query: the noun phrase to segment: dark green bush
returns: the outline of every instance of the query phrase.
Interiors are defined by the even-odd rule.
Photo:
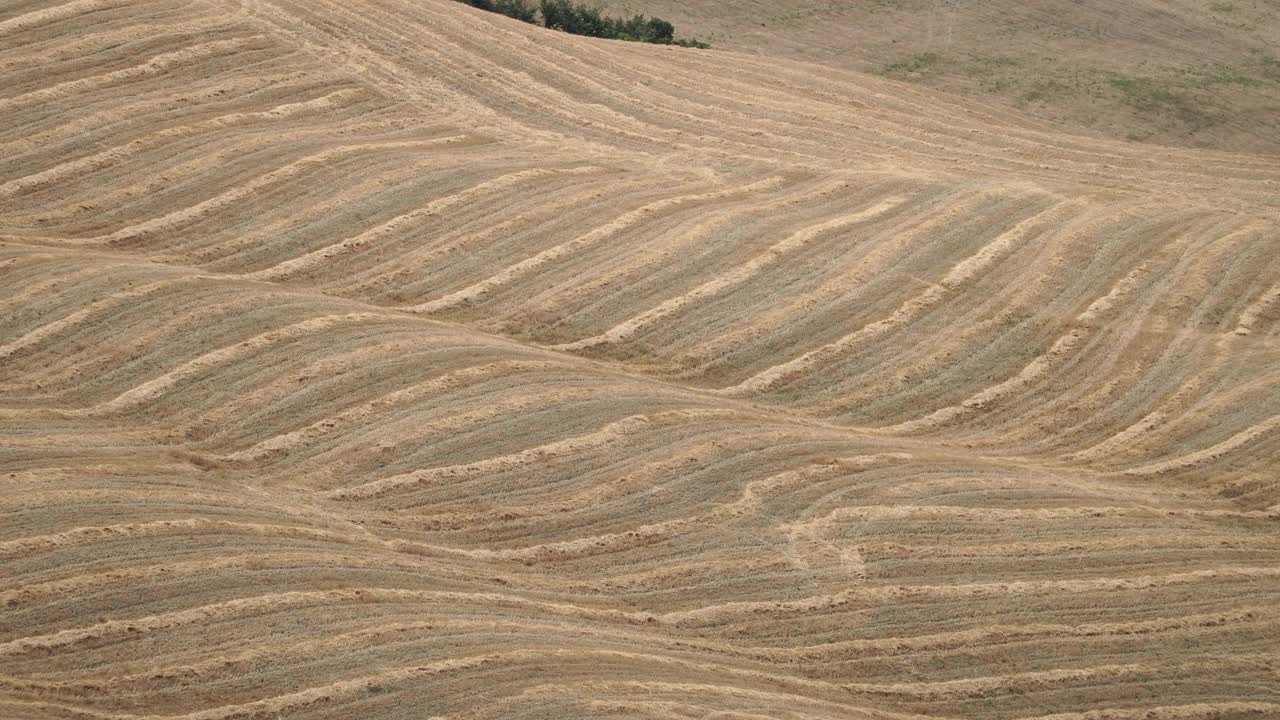
[[[595,9],[585,5],[575,4],[567,0],[541,0],[540,7],[544,25],[549,29],[559,30],[573,34],[606,38],[613,36],[614,22],[604,17]]]
[[[486,11],[495,12],[532,24],[539,24],[539,13],[541,17],[541,24],[547,28],[584,36],[662,44],[673,44],[685,47],[710,48],[709,44],[692,39],[674,40],[674,26],[669,22],[656,17],[650,18],[638,14],[629,19],[617,19],[605,17],[596,8],[566,0],[541,0],[537,10],[526,0],[459,0],[466,4]]]
[[[502,14],[527,23],[537,24],[537,9],[525,0],[459,0],[466,4],[479,9]]]
[[[578,24],[574,6],[567,0],[540,0],[540,10],[544,26],[549,29],[560,30],[567,32],[576,32]]]
[[[496,12],[527,23],[536,24],[538,20],[537,13],[537,9],[525,0],[497,0],[495,7]]]
[[[628,20],[613,20],[612,36],[620,39],[660,44],[671,44],[673,40],[674,28],[670,22],[657,18],[647,18],[642,15],[637,15]]]

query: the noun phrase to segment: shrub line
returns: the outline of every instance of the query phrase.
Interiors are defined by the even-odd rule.
[[[537,9],[527,0],[458,0],[477,9],[498,13],[528,23],[583,36],[686,47],[709,48],[710,44],[693,39],[674,39],[674,25],[665,20],[638,14],[629,19],[607,18],[596,9],[570,0],[541,0]]]

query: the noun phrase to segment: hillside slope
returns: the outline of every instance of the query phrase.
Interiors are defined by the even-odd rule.
[[[1280,5],[1273,0],[1131,0],[1121,3],[1104,0],[988,0],[982,3],[953,0],[789,0],[784,3],[755,0],[601,0],[608,13],[648,13],[671,19],[682,31],[713,40],[715,47],[775,57],[804,60],[839,68],[877,74],[1015,108],[1054,127],[1117,139],[1280,155]]]
[[[446,1],[74,2],[13,2],[0,18],[0,504],[0,718],[672,717],[1231,718],[1279,714],[1280,490],[1280,169],[1269,159],[1058,135],[1018,116],[866,76],[730,53],[589,40],[541,30]]]

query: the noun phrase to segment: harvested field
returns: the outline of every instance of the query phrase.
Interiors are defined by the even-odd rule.
[[[1280,717],[1280,163],[1273,157],[1142,145],[1062,134],[1003,110],[866,75],[750,55],[594,40],[554,33],[442,0],[17,1],[0,6],[0,631],[0,718],[554,718],[575,717],[1145,719]]]

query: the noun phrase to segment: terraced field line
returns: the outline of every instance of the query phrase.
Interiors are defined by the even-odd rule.
[[[0,35],[9,35],[41,25],[85,14],[91,11],[112,7],[118,7],[127,4],[118,0],[75,0],[55,5],[54,7],[30,11],[4,21],[0,23]]]
[[[909,322],[936,305],[947,296],[1000,258],[1035,229],[1071,214],[1085,205],[1081,201],[1065,200],[1019,223],[952,268],[938,284],[904,303],[888,317],[852,332],[833,342],[788,361],[763,370],[736,385],[722,388],[719,392],[732,397],[748,396],[764,392],[781,382],[809,371],[818,365]]]
[[[1274,308],[1280,305],[1280,284],[1264,293],[1244,310],[1241,315],[1234,333],[1241,336],[1250,335],[1260,319]]]
[[[390,141],[378,143],[359,143],[329,148],[292,162],[216,196],[189,207],[105,235],[68,241],[73,243],[92,244],[114,243],[132,240],[147,234],[182,225],[208,215],[244,199],[252,197],[265,187],[284,181],[340,157],[368,151],[395,148],[410,150],[435,148],[463,142],[472,137],[468,135],[462,134],[440,138],[412,141]]]
[[[250,357],[269,345],[302,337],[341,324],[356,324],[370,320],[385,319],[385,314],[376,312],[359,312],[338,315],[313,318],[255,336],[233,345],[208,352],[160,376],[135,387],[104,403],[76,412],[89,415],[110,414],[147,402],[159,396],[182,381],[195,376],[207,370],[243,357]]]
[[[298,257],[283,261],[275,265],[246,275],[248,278],[265,281],[278,281],[323,264],[337,257],[394,234],[401,229],[430,218],[452,207],[466,203],[484,195],[514,187],[528,180],[558,174],[590,174],[601,170],[593,165],[563,170],[541,169],[529,169],[503,175],[483,182],[455,193],[433,200],[424,206],[398,216],[360,234]]]
[[[665,413],[653,416],[637,415],[614,421],[596,430],[577,436],[565,438],[514,453],[463,465],[419,470],[329,492],[328,497],[338,500],[360,500],[380,497],[401,488],[416,486],[438,480],[470,476],[482,473],[510,470],[546,458],[563,456],[608,446],[624,440],[628,435],[671,420],[690,421],[702,418],[732,415],[733,411],[688,410]]]
[[[805,245],[830,232],[844,229],[889,211],[905,201],[900,195],[880,201],[868,208],[801,229],[750,260],[683,294],[672,298],[651,309],[620,323],[602,334],[570,343],[552,346],[556,350],[575,351],[600,345],[621,342],[648,325],[676,312],[685,306],[712,296],[751,279],[788,254],[801,250]]]
[[[221,456],[225,460],[233,462],[251,462],[260,460],[272,454],[291,449],[330,434],[342,432],[350,427],[387,412],[388,408],[412,403],[433,395],[457,388],[467,382],[495,377],[500,373],[553,368],[557,363],[546,361],[505,361],[461,369],[367,401],[342,413],[319,420],[303,428],[262,440],[249,448]]]
[[[254,36],[200,43],[178,50],[160,53],[135,66],[86,78],[70,80],[8,98],[0,98],[0,112],[13,112],[20,106],[49,100],[125,80],[133,80],[163,74],[171,68],[185,62],[197,61],[218,55],[226,51],[244,47],[264,36]]]
[[[1212,446],[1181,456],[1124,470],[1124,474],[1132,476],[1157,475],[1187,469],[1207,462],[1237,451],[1258,439],[1280,428],[1280,415],[1276,415],[1247,428]]]
[[[357,89],[335,90],[318,98],[281,104],[263,111],[231,113],[190,125],[163,130],[144,138],[135,139],[126,144],[105,149],[75,160],[62,163],[30,175],[16,178],[0,184],[0,198],[13,196],[121,163],[152,145],[154,140],[178,138],[251,119],[282,119],[291,118],[311,111],[328,109],[337,105],[339,99],[361,94]]]
[[[173,277],[142,285],[120,293],[96,300],[60,319],[40,326],[9,342],[0,347],[0,360],[5,359],[20,351],[37,344],[61,331],[85,321],[103,308],[143,297],[153,292],[176,284],[202,280],[220,280],[222,276],[212,275],[189,275],[181,277]],[[75,278],[61,278],[58,283],[64,283]]]
[[[528,274],[547,264],[554,262],[584,248],[602,241],[623,230],[649,219],[652,214],[685,204],[731,197],[739,194],[764,191],[779,187],[784,179],[777,177],[751,183],[738,188],[665,198],[624,214],[610,222],[576,238],[555,246],[513,265],[482,281],[434,300],[404,309],[411,312],[432,313],[444,311],[475,300],[496,289]]]

